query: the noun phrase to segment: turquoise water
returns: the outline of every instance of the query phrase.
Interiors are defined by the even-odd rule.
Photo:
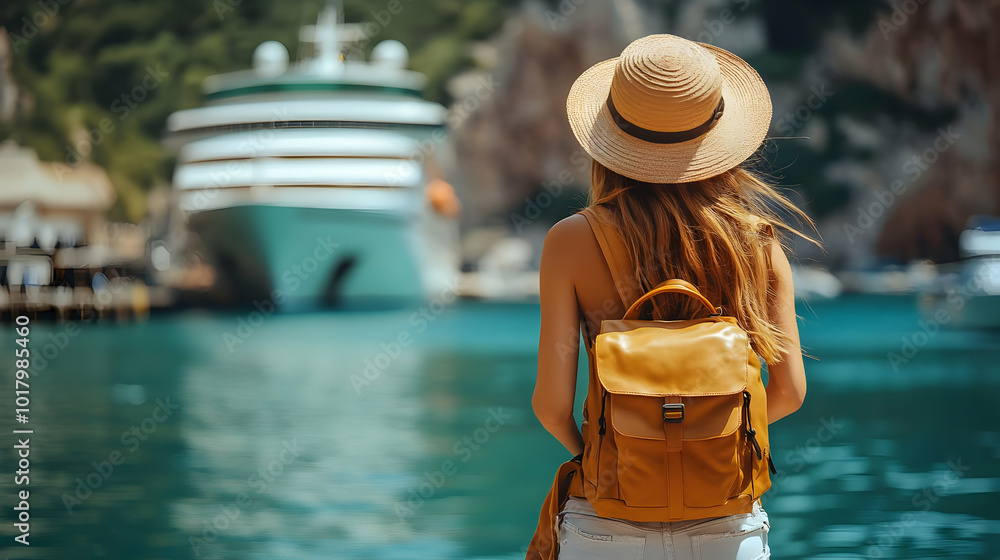
[[[61,324],[32,324],[31,349],[42,359],[31,378],[31,547],[14,545],[12,435],[4,436],[0,488],[2,554],[11,558],[96,559],[518,558],[537,521],[538,507],[565,452],[540,426],[530,412],[539,319],[537,305],[463,302],[446,306],[365,313],[325,313],[259,317],[246,313],[187,312],[157,316],[145,324],[87,324],[74,336]],[[852,296],[801,308],[803,342],[818,361],[808,361],[809,394],[802,410],[770,427],[779,475],[764,501],[772,522],[770,541],[775,558],[1000,558],[1000,419],[995,402],[1000,380],[1000,333],[921,330],[913,298]],[[1,433],[12,429],[14,327],[7,325],[0,340],[3,383]],[[886,357],[895,350],[907,363]]]

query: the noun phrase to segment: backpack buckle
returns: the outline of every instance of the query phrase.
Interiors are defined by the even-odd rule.
[[[684,417],[684,403],[667,403],[662,405],[663,420],[667,423],[678,423],[682,421]]]

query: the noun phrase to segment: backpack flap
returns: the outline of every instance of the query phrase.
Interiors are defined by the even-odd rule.
[[[595,359],[599,381],[609,393],[651,396],[700,396],[740,394],[747,387],[749,346],[746,332],[736,325],[720,318],[682,321],[641,321],[637,320],[603,321],[602,332],[595,341]]]

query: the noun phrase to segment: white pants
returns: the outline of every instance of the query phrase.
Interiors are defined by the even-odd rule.
[[[559,560],[592,560],[603,559],[626,560],[753,560],[771,558],[766,536],[769,530],[768,516],[759,503],[755,501],[752,513],[691,521],[663,522],[637,522],[599,517],[586,499],[571,497],[558,517]]]

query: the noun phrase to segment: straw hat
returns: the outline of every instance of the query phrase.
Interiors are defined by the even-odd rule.
[[[573,132],[583,149],[597,161],[613,171],[636,180],[657,183],[683,183],[708,178],[735,167],[756,151],[768,132],[772,111],[768,90],[756,71],[736,55],[712,45],[690,41],[673,35],[662,34],[644,37],[631,43],[619,57],[596,64],[583,73],[572,86],[567,102],[568,117]]]

